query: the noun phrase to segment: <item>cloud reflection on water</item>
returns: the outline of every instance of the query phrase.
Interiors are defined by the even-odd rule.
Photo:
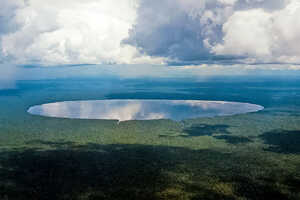
[[[230,115],[239,114],[258,111],[263,109],[263,107],[255,104],[233,102],[213,101],[182,100],[181,100],[97,100],[93,101],[71,101],[52,103],[34,106],[27,110],[31,114],[51,117],[79,119],[101,119],[125,121],[132,120],[170,119],[179,121],[185,119],[203,117],[208,117]]]

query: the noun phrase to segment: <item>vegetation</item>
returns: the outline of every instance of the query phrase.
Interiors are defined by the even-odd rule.
[[[293,200],[300,199],[300,162],[299,139],[300,129],[299,104],[288,95],[290,90],[297,95],[300,90],[290,89],[277,91],[273,88],[257,89],[234,89],[222,85],[223,89],[199,88],[191,84],[188,89],[168,89],[167,98],[183,97],[191,99],[218,99],[220,95],[225,100],[247,101],[264,105],[266,109],[260,112],[234,116],[194,119],[177,122],[169,120],[135,121],[120,122],[105,120],[80,120],[48,118],[28,115],[25,110],[32,105],[48,102],[89,98],[90,99],[99,99],[107,97],[120,97],[122,93],[117,91],[110,95],[103,94],[99,88],[80,90],[75,85],[73,90],[65,89],[59,81],[52,83],[27,83],[12,91],[1,91],[0,96],[0,199],[7,200],[64,200],[133,199],[213,200],[217,199],[232,200],[257,200],[264,199]],[[153,93],[153,90],[159,90],[156,85],[151,85],[151,89],[140,88],[136,94],[129,88],[126,98],[140,98],[139,95],[150,98],[165,98],[166,92]],[[235,99],[233,92],[239,92],[239,99]],[[215,96],[210,96],[210,91],[214,91]]]

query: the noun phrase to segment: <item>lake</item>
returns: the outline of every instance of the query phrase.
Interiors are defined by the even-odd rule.
[[[95,100],[93,101],[78,101],[60,102],[45,104],[31,107],[27,110],[30,114],[61,118],[84,119],[102,119],[123,121],[134,120],[170,119],[178,121],[185,119],[189,119],[201,117],[207,117],[222,116],[240,114],[259,111],[264,107],[254,104],[233,102],[215,101],[185,100]]]

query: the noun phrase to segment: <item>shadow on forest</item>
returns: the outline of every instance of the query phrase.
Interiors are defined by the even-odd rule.
[[[230,126],[222,124],[213,125],[203,124],[197,124],[183,130],[185,132],[183,133],[189,134],[182,137],[187,137],[204,136],[211,136],[215,134],[232,134],[227,130]]]
[[[273,145],[269,147],[264,150],[275,152],[288,154],[289,153],[293,153],[295,154],[300,153],[300,131],[296,130],[295,131],[281,130],[274,130],[272,131],[263,133],[263,134],[259,136],[260,138],[264,140],[265,144],[271,145]]]
[[[252,140],[246,137],[236,136],[230,135],[232,134],[229,130],[228,132],[229,125],[221,124],[214,125],[202,124],[198,124],[184,129],[183,132],[185,134],[163,134],[158,137],[188,137],[207,136],[211,136],[215,138],[216,139],[225,140],[225,142],[232,144],[240,144],[252,142]]]
[[[227,143],[234,144],[242,144],[252,142],[252,140],[246,137],[239,136],[225,135],[217,135],[219,136],[214,136],[214,138],[219,139],[225,140]]]
[[[248,197],[248,199],[271,199],[275,200],[294,199],[292,195],[286,195],[274,184],[274,180],[267,182],[261,180],[254,172],[261,172],[266,168],[270,168],[273,164],[257,158],[256,156],[244,158],[233,154],[223,153],[211,150],[192,150],[184,148],[174,147],[138,145],[108,145],[90,144],[77,146],[70,142],[70,149],[10,151],[0,153],[0,199],[18,200],[37,199],[41,200],[86,199],[90,200],[101,199],[136,199],[140,200],[147,199],[182,199],[184,194],[190,194],[189,199],[229,199],[237,199],[237,197]],[[233,184],[231,189],[222,186],[220,182]],[[55,146],[55,142],[39,141],[43,144]],[[57,142],[57,147],[66,146],[65,142]],[[212,185],[221,185],[218,189],[213,189]],[[187,180],[179,177],[191,177]]]
[[[37,140],[33,140],[29,142],[27,142],[27,144],[32,145],[47,145],[53,148],[57,148],[70,147],[76,144],[74,142],[64,141],[59,141],[55,142],[49,141]]]

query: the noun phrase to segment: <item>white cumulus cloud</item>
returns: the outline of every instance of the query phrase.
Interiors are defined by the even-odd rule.
[[[98,63],[137,64],[156,64],[167,63],[171,64],[231,63],[300,63],[300,49],[298,45],[300,38],[300,0],[150,0],[63,0],[11,0],[1,2],[0,13],[0,59],[2,63],[6,60],[10,60],[20,64],[28,64],[35,63],[47,65],[62,64]]]
[[[226,22],[223,26],[224,37],[222,42],[212,47],[212,52],[221,55],[227,54],[234,55],[245,56],[251,62],[271,62],[294,63],[300,63],[300,50],[298,46],[300,39],[300,25],[299,21],[300,17],[300,2],[297,0],[290,0],[288,4],[282,9],[271,12],[261,9],[255,9],[239,11],[235,12]]]
[[[128,45],[122,45],[120,42],[128,36],[128,32],[136,18],[136,10],[137,4],[136,0],[110,1],[112,0],[90,0],[86,1],[78,0],[67,0],[63,1],[57,0],[46,1],[34,0],[28,0],[26,6],[19,7],[14,10],[15,14],[10,22],[18,25],[17,30],[1,36],[2,45],[2,55],[14,57],[18,63],[28,63],[56,64],[79,63],[128,63],[151,62],[162,62],[162,59],[153,59],[146,55],[140,54],[135,47]]]

